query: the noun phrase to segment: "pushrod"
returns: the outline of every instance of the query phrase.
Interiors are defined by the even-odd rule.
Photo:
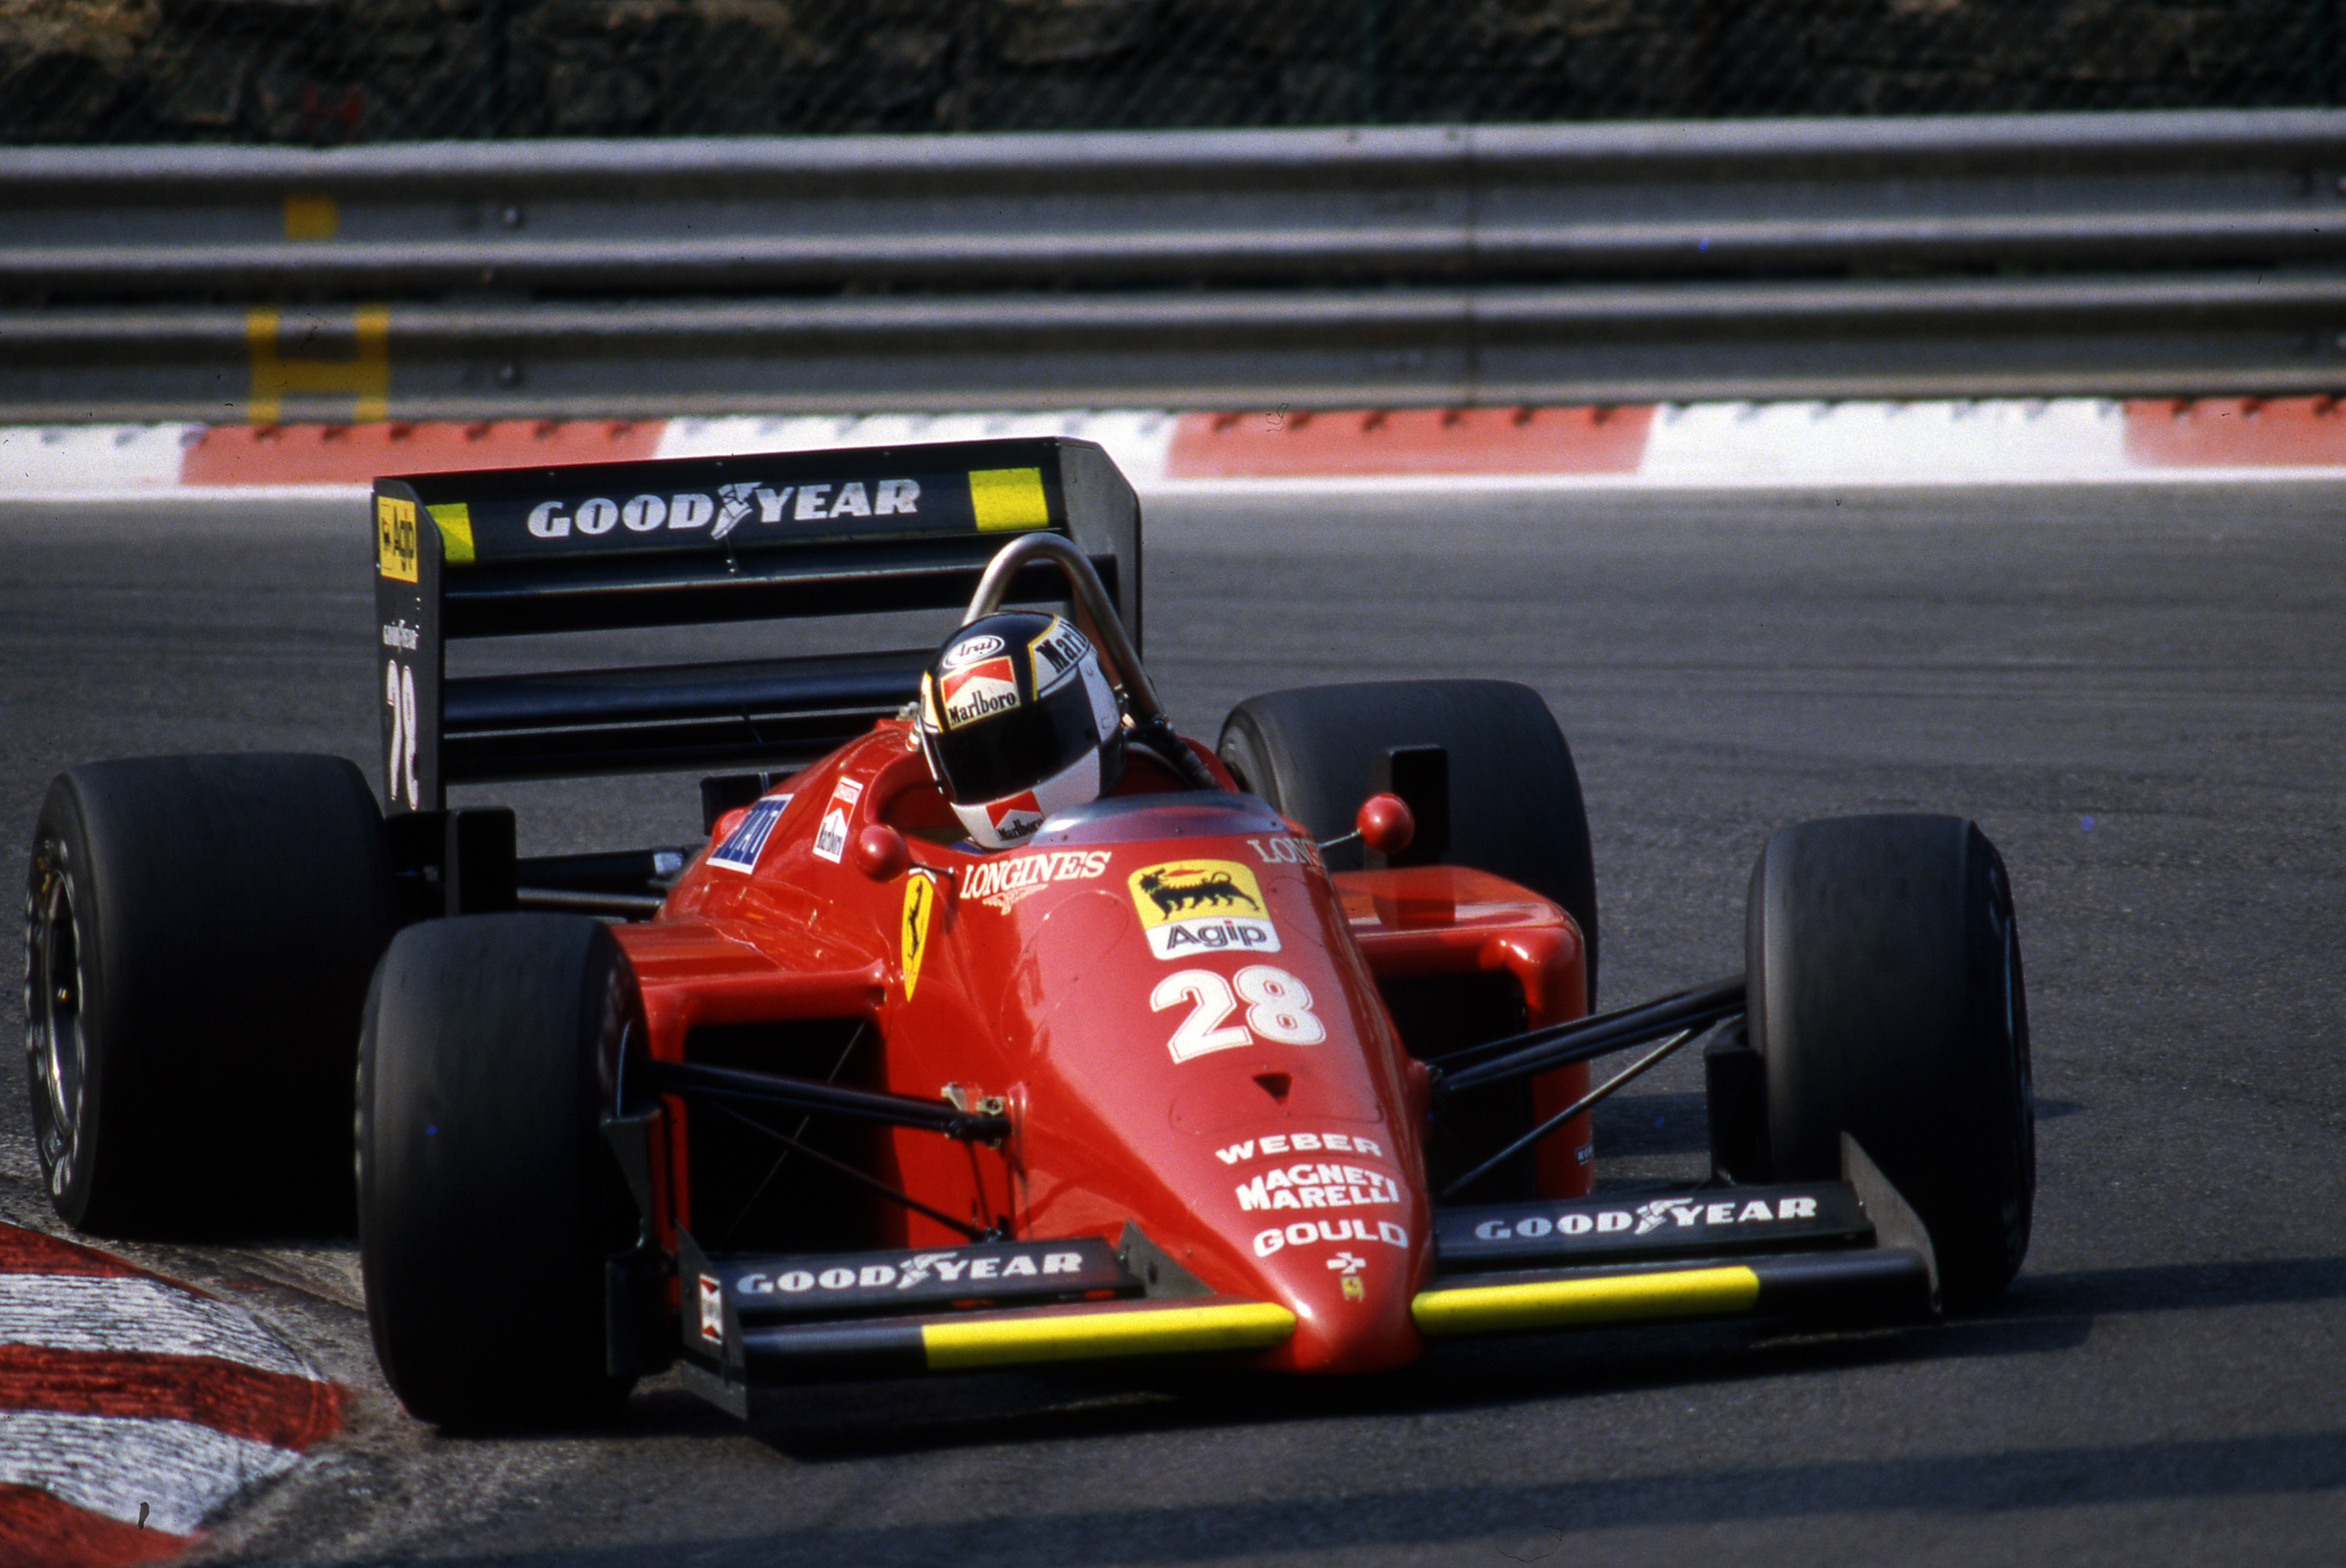
[[[1741,974],[1622,1010],[1546,1027],[1465,1048],[1428,1061],[1443,1091],[1456,1093],[1590,1060],[1674,1033],[1682,1029],[1706,1027],[1746,1010],[1746,978]]]
[[[1643,1074],[1700,1033],[1704,1026],[1693,1026],[1677,1032],[1651,1052],[1568,1105],[1475,1167],[1449,1183],[1438,1196],[1440,1200],[1449,1200],[1474,1182],[1545,1137]]]
[[[1005,1138],[1013,1129],[1007,1117],[962,1110],[947,1104],[810,1081],[694,1064],[656,1060],[644,1063],[641,1067],[655,1092],[750,1101],[818,1112],[827,1112],[933,1131],[965,1142]]]
[[[974,1241],[985,1240],[988,1233],[953,1217],[791,1135],[783,1133],[719,1102],[710,1108],[829,1167],[878,1195],[902,1205]]]

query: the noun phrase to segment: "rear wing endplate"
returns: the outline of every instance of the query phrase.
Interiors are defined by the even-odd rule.
[[[960,607],[969,599],[988,560],[1013,536],[1045,528],[1068,536],[1096,565],[1137,646],[1142,634],[1139,513],[1132,488],[1096,444],[1044,438],[412,475],[377,480],[373,495],[387,804],[393,810],[440,810],[451,785],[626,772],[794,768],[822,755],[913,699],[930,647],[844,650],[813,657],[449,677],[445,651],[451,640]],[[1020,578],[1011,596],[1020,602],[1066,602],[1065,576],[1045,565]]]

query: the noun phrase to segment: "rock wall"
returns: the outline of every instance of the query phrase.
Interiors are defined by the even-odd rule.
[[[0,143],[213,141],[310,144],[489,136],[635,136],[1557,120],[2269,106],[2335,101],[2346,0],[0,0]]]

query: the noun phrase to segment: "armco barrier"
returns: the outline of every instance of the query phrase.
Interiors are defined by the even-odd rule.
[[[2346,383],[2346,276],[2198,275],[2193,277],[1566,285],[1524,288],[923,296],[804,300],[418,305],[360,308],[62,309],[0,315],[0,421],[251,420],[261,423],[482,418],[575,419],[867,409],[988,410],[1007,407],[1407,407],[1843,398],[2320,394]]]
[[[2337,260],[2346,168],[2346,111],[2270,111],[1135,133],[396,145],[324,151],[257,148],[24,148],[0,155],[0,294],[380,298],[485,287],[617,295],[892,284],[951,287],[1433,278],[1477,280],[1633,273],[1715,279],[1810,270],[1938,270],[1980,265],[2062,269]]]
[[[0,158],[0,421],[577,418],[862,408],[1479,406],[1742,399],[2323,393],[2346,382],[2346,112],[2311,110],[1945,119],[380,147],[326,151],[254,148],[23,149]]]

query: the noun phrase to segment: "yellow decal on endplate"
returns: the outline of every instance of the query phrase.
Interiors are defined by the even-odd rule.
[[[467,565],[474,561],[474,550],[468,503],[458,502],[432,504],[427,509],[438,528],[442,540],[444,564],[452,565]]]
[[[1160,959],[1190,958],[1225,952],[1245,953],[1279,952],[1281,943],[1252,871],[1237,861],[1195,859],[1148,866],[1132,873],[1127,884],[1152,952]]]
[[[412,501],[387,495],[376,496],[379,570],[382,576],[410,583],[418,581],[415,504]]]
[[[972,512],[977,529],[982,532],[1025,530],[1049,526],[1048,506],[1039,468],[973,471],[969,476]]]

